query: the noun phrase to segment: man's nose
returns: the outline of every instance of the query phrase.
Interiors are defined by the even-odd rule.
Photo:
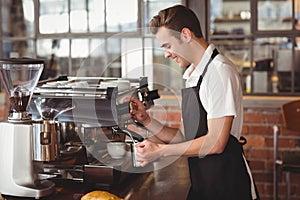
[[[167,58],[171,57],[172,53],[168,51],[165,50],[164,54],[165,58]]]

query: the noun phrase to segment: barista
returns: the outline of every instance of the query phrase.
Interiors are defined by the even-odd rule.
[[[214,45],[209,43],[203,38],[199,22],[193,11],[181,5],[177,5],[160,11],[150,22],[150,29],[164,50],[165,57],[174,59],[181,68],[186,69],[183,77],[186,81],[186,88],[182,90],[182,113],[184,128],[184,137],[181,130],[165,126],[158,121],[150,117],[139,100],[131,97],[131,114],[133,119],[146,127],[152,135],[164,143],[146,140],[136,145],[138,153],[138,160],[143,167],[161,157],[170,156],[188,156],[189,167],[191,180],[191,187],[187,199],[218,200],[235,200],[258,199],[254,186],[249,168],[243,155],[242,148],[239,142],[243,119],[242,92],[238,69],[231,61],[220,54]]]

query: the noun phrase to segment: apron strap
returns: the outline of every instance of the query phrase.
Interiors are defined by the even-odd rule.
[[[207,69],[209,65],[212,61],[219,53],[217,49],[215,48],[211,56],[209,61],[207,63],[205,67],[203,72],[198,81],[197,86],[200,86],[200,82],[201,83],[203,78],[206,73]]]

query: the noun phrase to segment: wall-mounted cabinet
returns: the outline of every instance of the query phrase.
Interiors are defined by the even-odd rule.
[[[208,13],[209,17],[209,33],[208,37],[211,42],[215,43],[220,50],[236,64],[240,71],[245,94],[255,95],[259,94],[268,95],[299,95],[300,91],[300,80],[296,78],[300,76],[300,43],[297,42],[300,37],[300,20],[299,25],[297,20],[300,16],[300,4],[295,0],[233,0],[210,0],[208,5],[210,9]]]

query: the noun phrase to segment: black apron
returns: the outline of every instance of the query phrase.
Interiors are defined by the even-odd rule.
[[[187,199],[192,200],[245,200],[252,199],[251,192],[251,183],[242,153],[242,147],[239,142],[234,136],[230,135],[228,142],[223,153],[221,154],[208,155],[204,157],[189,157],[188,159],[191,183],[191,187]],[[205,67],[203,74],[200,77],[196,87],[182,89],[182,111],[185,134],[186,140],[191,140],[206,135],[208,131],[207,122],[207,113],[203,106],[199,97],[199,91],[202,80],[206,72],[208,66],[216,55],[219,52],[215,49],[209,61]]]

